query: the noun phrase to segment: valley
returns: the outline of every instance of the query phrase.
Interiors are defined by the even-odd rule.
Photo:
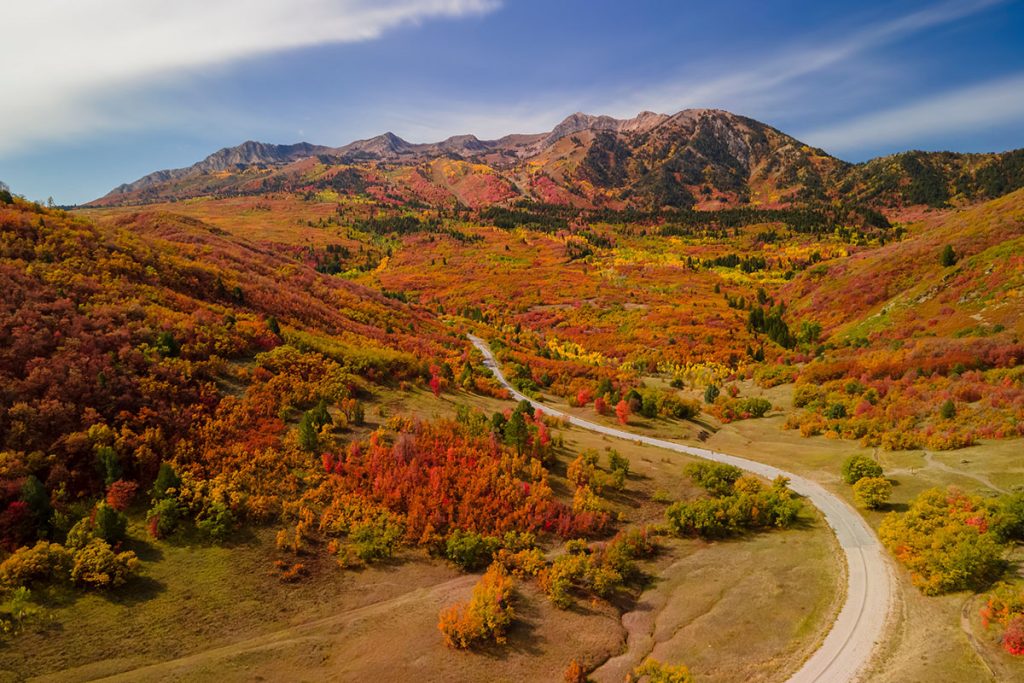
[[[406,680],[620,680],[689,673],[698,681],[1009,680],[1024,673],[1010,636],[1023,615],[1024,447],[1024,193],[1019,151],[980,155],[911,152],[851,165],[745,116],[704,109],[620,119],[575,114],[548,133],[414,145],[390,134],[341,146],[243,144],[187,168],[151,174],[83,207],[50,208],[7,193],[0,205],[0,387],[0,572],[5,636],[0,671],[8,680]]]

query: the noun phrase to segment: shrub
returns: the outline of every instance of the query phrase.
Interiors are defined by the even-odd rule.
[[[108,488],[106,499],[107,504],[115,510],[119,512],[123,512],[129,507],[135,496],[138,486],[137,482],[131,481],[119,480],[112,483]]]
[[[70,574],[71,579],[75,584],[94,589],[103,589],[123,585],[139,567],[139,562],[134,552],[128,551],[115,554],[110,545],[101,539],[96,538],[74,553]]]
[[[877,478],[883,476],[883,469],[878,463],[869,457],[864,455],[853,455],[844,462],[841,469],[842,478],[848,484],[852,485],[861,479],[866,477]]]
[[[700,498],[693,501],[673,503],[665,512],[671,527],[677,534],[687,536],[695,535],[707,538],[719,538],[737,534],[749,529],[788,528],[799,516],[800,504],[788,488],[786,479],[779,477],[768,489],[751,476],[736,479],[731,493],[711,498]]]
[[[739,468],[726,464],[702,461],[688,464],[683,471],[697,484],[714,496],[721,496],[728,495],[732,490],[733,484],[742,476],[742,472]]]
[[[1010,621],[1005,630],[1001,639],[1004,648],[1010,655],[1024,655],[1024,616],[1017,616]]]
[[[501,541],[495,537],[489,537],[473,532],[456,529],[447,539],[445,549],[445,557],[465,571],[474,571],[490,564],[494,554],[501,545]]]
[[[148,531],[155,538],[165,538],[175,531],[182,515],[181,506],[176,498],[165,498],[157,500],[147,514]]]
[[[458,604],[445,609],[440,613],[438,626],[443,634],[447,645],[456,648],[467,648],[483,642],[491,641],[504,644],[506,631],[515,616],[511,602],[514,583],[500,564],[493,564],[474,587],[471,599],[468,603]]]
[[[992,525],[993,532],[1003,541],[1024,541],[1024,493],[1018,493],[1002,497],[998,503],[998,513]]]
[[[705,403],[709,404],[713,404],[720,394],[720,390],[717,386],[712,384],[707,386],[704,392],[704,399]]]
[[[892,485],[888,480],[883,477],[863,477],[856,482],[853,486],[853,491],[857,502],[864,507],[871,509],[877,509],[889,501],[892,491]]]
[[[214,501],[208,505],[196,519],[196,527],[200,532],[217,541],[223,541],[229,536],[236,526],[236,519],[231,509],[224,503],[220,501]]]
[[[630,467],[630,463],[629,459],[623,456],[613,449],[608,450],[608,465],[610,470],[614,472],[621,471],[624,475],[628,475]]]
[[[0,584],[7,589],[22,587],[38,582],[48,582],[67,577],[71,566],[71,552],[60,544],[39,541],[33,546],[20,548],[0,564]]]
[[[891,513],[880,524],[879,535],[883,543],[910,572],[913,583],[926,595],[934,595],[951,591],[981,589],[998,577],[1005,567],[1002,557],[1004,548],[988,527],[992,511],[987,503],[979,497],[965,494],[951,486],[948,490],[932,489],[923,492],[914,500],[905,514]]]
[[[352,543],[359,558],[365,562],[390,558],[399,545],[404,534],[404,526],[399,518],[394,514],[383,512],[375,516],[354,524],[351,530],[349,538]]]
[[[671,666],[649,658],[643,664],[632,671],[627,677],[627,683],[634,683],[643,679],[648,683],[693,683],[694,679],[687,668],[682,665]]]

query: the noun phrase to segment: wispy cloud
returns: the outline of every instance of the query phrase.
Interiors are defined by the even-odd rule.
[[[883,85],[889,87],[909,75],[890,64],[878,65],[878,56],[886,46],[1006,4],[1008,0],[949,0],[897,17],[851,27],[833,27],[812,40],[759,54],[751,51],[729,63],[716,54],[712,63],[695,64],[668,77],[631,87],[585,87],[574,90],[532,93],[528,103],[518,98],[505,103],[447,100],[425,103],[412,117],[393,110],[379,121],[402,135],[421,141],[435,140],[456,133],[472,132],[483,137],[495,137],[511,132],[535,132],[549,129],[570,112],[578,110],[629,118],[644,109],[670,113],[689,107],[717,107],[754,115],[764,115],[784,109],[792,111],[794,107],[826,116],[865,95],[876,94]],[[822,91],[842,90],[837,101],[823,98]],[[722,52],[737,52],[726,45]],[[841,88],[832,82],[842,80]]]
[[[137,96],[203,69],[267,53],[322,44],[371,40],[396,27],[433,18],[454,18],[493,11],[499,0],[174,0],[170,2],[144,2],[137,0],[20,0],[4,8],[5,35],[0,44],[0,132],[0,153],[16,151],[37,142],[105,129],[150,124],[161,115]]]
[[[870,114],[801,134],[802,140],[837,153],[869,145],[883,145],[891,143],[911,144],[938,135],[1009,123],[1024,124],[1024,72],[1009,77],[957,89],[879,112]]]
[[[769,106],[775,102],[790,99],[808,77],[840,68],[847,69],[851,61],[909,36],[960,20],[1002,4],[1008,0],[949,0],[896,18],[858,27],[847,33],[835,34],[772,54],[748,55],[742,63],[734,64],[728,69],[710,73],[704,70],[665,82],[648,85],[625,94],[617,101],[609,103],[610,114],[625,115],[646,108],[669,112],[688,107],[728,107],[745,105],[749,111],[751,102]]]

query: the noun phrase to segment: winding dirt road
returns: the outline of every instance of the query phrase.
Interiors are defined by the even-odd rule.
[[[883,636],[895,590],[895,583],[888,560],[877,538],[858,512],[818,483],[769,465],[714,451],[641,435],[587,421],[534,401],[515,390],[503,374],[487,342],[470,334],[469,339],[484,356],[484,364],[516,399],[529,401],[534,407],[547,414],[567,420],[572,425],[606,435],[735,466],[768,479],[783,476],[790,480],[790,488],[810,501],[822,514],[833,531],[845,555],[847,570],[846,600],[830,631],[818,649],[790,679],[788,683],[838,683],[856,680],[869,662],[876,645]]]

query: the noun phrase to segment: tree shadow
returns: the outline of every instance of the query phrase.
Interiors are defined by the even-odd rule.
[[[133,577],[122,587],[112,589],[102,594],[107,601],[114,604],[130,606],[148,602],[167,590],[166,584],[151,577],[142,575]]]

